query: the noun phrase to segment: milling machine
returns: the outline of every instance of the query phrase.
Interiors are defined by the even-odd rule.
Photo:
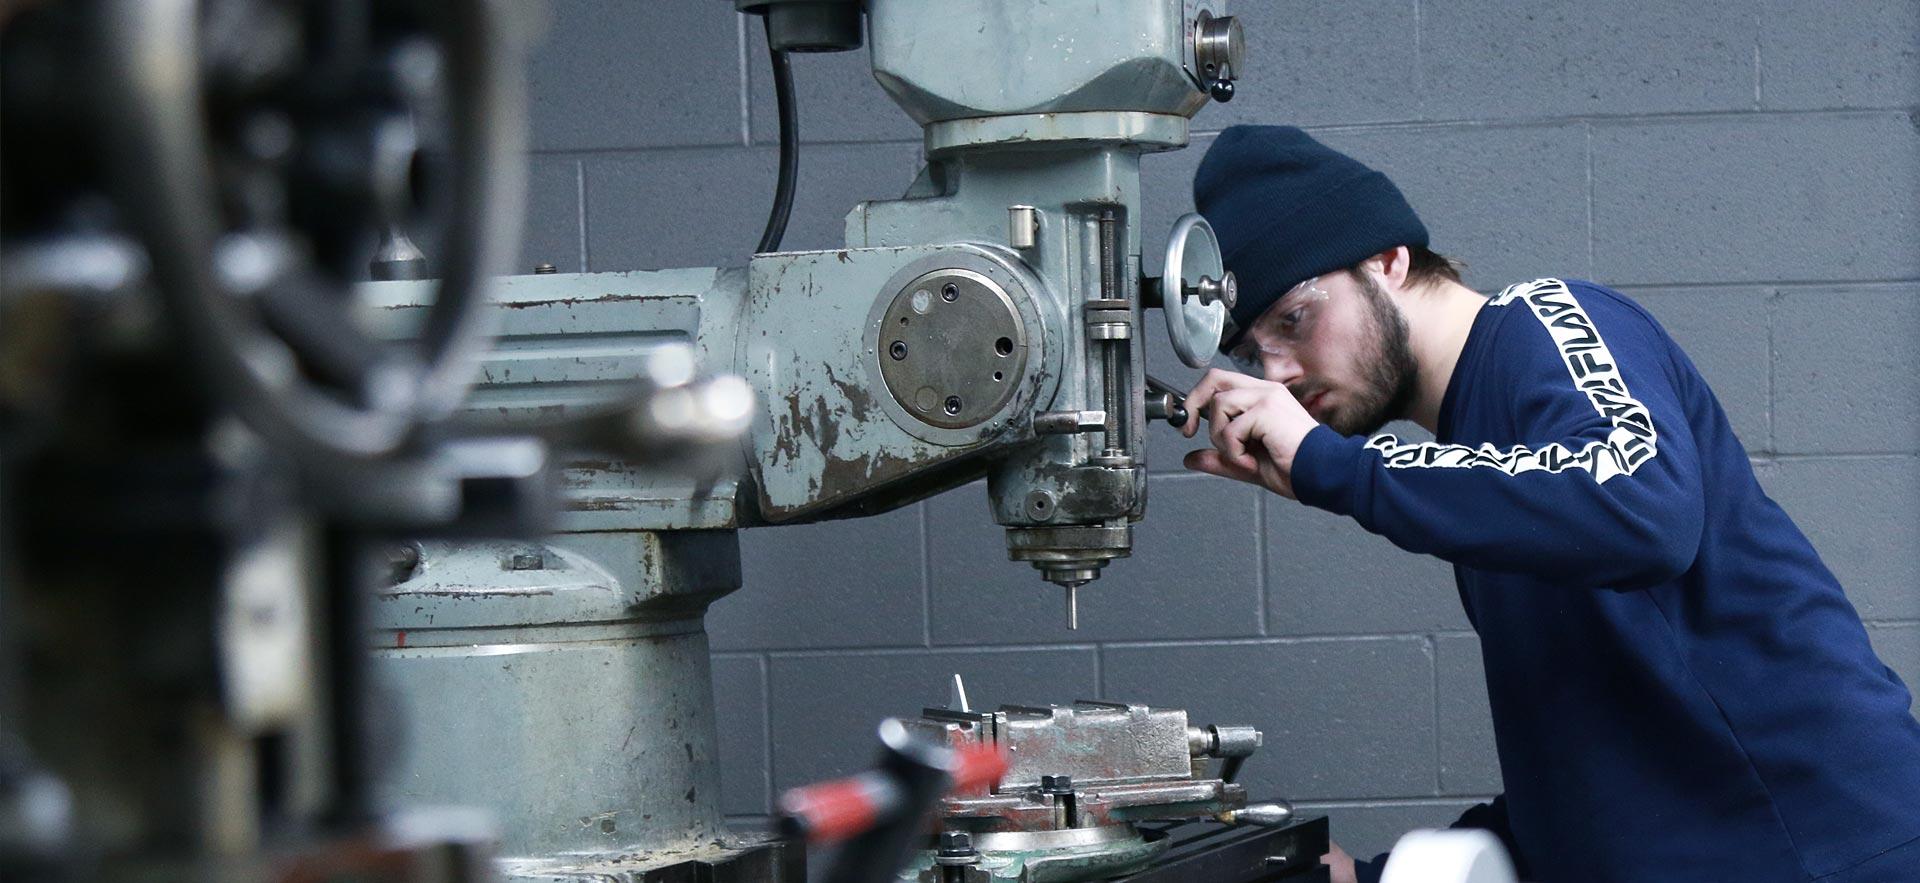
[[[534,880],[603,873],[633,877],[695,861],[743,878],[790,867],[779,847],[729,834],[721,819],[711,678],[703,619],[707,604],[740,586],[737,529],[874,515],[985,477],[992,517],[1006,529],[1008,554],[1066,591],[1070,627],[1078,589],[1131,550],[1133,525],[1146,513],[1145,423],[1169,415],[1172,397],[1146,387],[1142,348],[1145,309],[1163,309],[1179,357],[1201,367],[1219,346],[1234,290],[1209,227],[1196,215],[1174,226],[1162,279],[1142,278],[1141,155],[1185,146],[1191,117],[1211,100],[1231,98],[1245,37],[1217,0],[1112,0],[1097,7],[1021,0],[736,0],[739,9],[764,16],[777,73],[793,52],[870,48],[875,80],[923,128],[926,165],[900,198],[852,206],[842,248],[777,251],[780,216],[744,267],[510,276],[495,294],[502,341],[487,358],[468,413],[506,427],[526,426],[591,405],[670,342],[692,345],[690,372],[738,374],[759,405],[733,456],[737,475],[716,481],[667,480],[607,459],[571,463],[561,530],[543,543],[415,546],[376,606],[376,664],[410,724],[385,782],[394,802],[477,803],[501,813],[510,872]],[[400,280],[367,285],[404,328],[424,283]],[[781,82],[784,168],[776,204],[790,204],[794,118],[790,84]],[[649,419],[675,421],[671,403],[657,403]]]

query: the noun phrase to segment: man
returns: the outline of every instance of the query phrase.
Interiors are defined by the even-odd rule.
[[[1245,481],[1353,519],[1403,548],[1453,562],[1460,596],[1480,638],[1505,795],[1468,813],[1459,825],[1491,829],[1509,846],[1524,879],[1540,881],[1736,881],[1740,883],[1920,881],[1920,734],[1905,686],[1874,654],[1858,616],[1805,537],[1760,488],[1719,404],[1692,364],[1652,317],[1625,296],[1590,282],[1537,279],[1488,299],[1462,285],[1452,264],[1427,249],[1427,230],[1387,178],[1290,127],[1233,127],[1220,135],[1195,176],[1196,205],[1214,226],[1239,287],[1234,333],[1224,347],[1250,375],[1211,370],[1188,397],[1190,437],[1205,416],[1213,446],[1188,455],[1189,468]],[[1403,417],[1435,434],[1431,444],[1359,438]],[[1335,880],[1371,879],[1379,870],[1334,851]]]

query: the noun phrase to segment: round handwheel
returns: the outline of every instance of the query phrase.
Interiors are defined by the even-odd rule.
[[[1161,281],[1161,302],[1172,344],[1181,361],[1193,368],[1206,368],[1221,344],[1230,308],[1236,295],[1233,276],[1225,271],[1217,239],[1208,222],[1198,213],[1188,213],[1177,220],[1169,237]]]
[[[525,131],[521,83],[511,63],[513,9],[503,0],[473,0],[426,4],[304,5],[264,0],[213,5],[188,0],[104,0],[96,40],[109,147],[106,158],[111,189],[146,248],[163,311],[220,403],[301,464],[362,462],[392,457],[426,426],[451,416],[478,375],[478,357],[490,340],[485,278],[518,238]],[[416,340],[389,343],[360,325],[357,299],[366,246],[396,221],[436,221],[440,279]],[[442,123],[443,149],[424,150],[416,142],[415,119]]]

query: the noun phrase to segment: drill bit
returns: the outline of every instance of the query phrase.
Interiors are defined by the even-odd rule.
[[[1077,616],[1077,588],[1082,583],[1072,582],[1065,585],[1067,609],[1068,628],[1074,630],[1078,629]]]

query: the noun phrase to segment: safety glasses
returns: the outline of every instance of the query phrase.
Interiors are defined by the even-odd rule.
[[[1228,355],[1238,370],[1254,376],[1264,376],[1263,364],[1266,357],[1286,358],[1292,355],[1301,344],[1311,339],[1318,316],[1330,294],[1316,284],[1320,277],[1316,276],[1302,282],[1290,289],[1271,307],[1258,318]]]

